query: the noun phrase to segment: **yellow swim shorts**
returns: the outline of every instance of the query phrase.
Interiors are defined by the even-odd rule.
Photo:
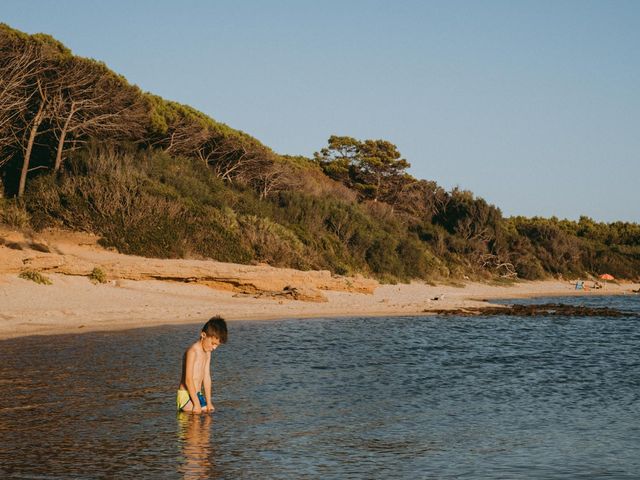
[[[176,403],[178,411],[181,411],[191,399],[187,390],[177,389]],[[207,404],[206,400],[204,396],[201,392],[197,392],[197,396],[201,407],[204,408]]]
[[[186,390],[179,389],[177,392],[176,400],[177,410],[179,411],[190,401],[190,397],[188,391]]]

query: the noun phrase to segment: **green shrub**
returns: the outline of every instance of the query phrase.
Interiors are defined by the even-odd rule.
[[[50,279],[39,272],[32,270],[25,270],[19,274],[19,278],[32,281],[39,284],[46,285],[50,285],[53,283]]]
[[[94,267],[92,271],[89,276],[89,279],[94,283],[98,283],[103,284],[107,282],[107,278],[106,274],[102,269],[98,267]]]
[[[295,234],[285,227],[267,218],[263,218],[252,215],[248,215],[238,218],[241,231],[241,237],[255,253],[255,259],[261,262],[265,262],[274,266],[290,266],[303,269],[309,269],[308,261],[305,257],[305,247]]]
[[[27,228],[30,224],[30,216],[25,207],[16,200],[12,200],[0,199],[0,224],[4,224],[14,228]]]
[[[402,278],[404,275],[403,265],[398,257],[396,249],[397,245],[397,240],[390,236],[377,237],[371,244],[367,250],[366,255],[367,262],[372,272],[382,276],[388,276]]]
[[[414,238],[409,237],[400,241],[397,249],[397,255],[403,264],[404,276],[406,279],[417,278],[421,278],[425,279],[434,276],[438,270],[438,261],[423,243]]]
[[[538,259],[533,256],[522,256],[515,260],[514,266],[518,277],[519,278],[527,280],[538,280],[546,277],[545,271]]]

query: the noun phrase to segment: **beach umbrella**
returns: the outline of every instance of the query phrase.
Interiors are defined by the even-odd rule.
[[[610,274],[606,273],[608,274],[602,274],[598,277],[601,279],[605,281],[605,286],[608,280],[614,280],[614,277]]]

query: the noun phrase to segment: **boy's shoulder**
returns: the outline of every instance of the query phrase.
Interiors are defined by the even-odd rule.
[[[200,356],[201,355],[210,356],[211,354],[212,353],[203,351],[200,341],[196,341],[188,347],[187,348],[185,352],[186,353],[192,352],[196,355]]]

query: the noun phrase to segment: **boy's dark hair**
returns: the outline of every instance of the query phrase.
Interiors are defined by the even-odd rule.
[[[222,317],[218,316],[214,316],[206,322],[202,329],[202,331],[208,336],[213,336],[217,337],[219,341],[223,344],[227,342],[227,326],[225,321]]]

